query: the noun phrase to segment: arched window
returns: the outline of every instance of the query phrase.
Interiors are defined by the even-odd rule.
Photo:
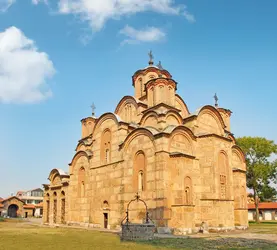
[[[226,199],[227,189],[226,191],[227,183],[227,176],[228,164],[228,160],[226,154],[222,152],[220,152],[218,157],[219,171],[220,189],[220,198],[222,199]]]
[[[192,194],[192,183],[191,178],[187,176],[186,178],[185,176],[184,183],[184,192],[185,190],[184,197],[185,195],[184,200],[184,204],[187,205],[191,205],[193,203]]]
[[[141,93],[140,93],[142,97],[143,95],[143,86],[142,79],[140,77],[139,81]]]
[[[138,189],[139,191],[143,191],[144,190],[144,186],[143,182],[144,178],[143,175],[143,171],[139,171],[138,178]]]
[[[111,159],[111,133],[109,129],[107,129],[103,132],[101,140],[101,152],[100,156],[101,158],[101,162],[104,164],[110,163]]]
[[[85,170],[82,166],[79,170],[78,179],[78,191],[79,197],[84,197],[85,195]]]
[[[134,187],[134,191],[145,191],[146,187],[146,180],[145,176],[146,170],[146,159],[144,153],[141,151],[140,151],[135,155],[134,164],[134,182],[133,180]]]
[[[55,224],[57,221],[57,194],[55,191],[53,194],[54,198],[53,209],[53,223]]]
[[[61,202],[61,223],[64,224],[65,222],[65,193],[63,190],[61,193],[61,199],[62,197]]]

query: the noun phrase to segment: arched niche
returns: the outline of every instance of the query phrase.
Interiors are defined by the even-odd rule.
[[[158,119],[156,115],[149,115],[149,116],[145,118],[142,125],[146,127],[146,126],[150,126],[156,128],[158,127]]]
[[[212,134],[223,135],[224,133],[224,131],[221,123],[218,118],[218,116],[211,111],[209,110],[205,110],[201,112],[200,113],[197,118],[197,123],[198,127],[197,131],[200,133],[208,133]]]
[[[167,125],[175,125],[177,126],[182,124],[182,117],[180,117],[179,113],[178,115],[171,112],[169,112],[166,117],[166,121]]]
[[[244,155],[240,148],[237,146],[233,146],[232,149],[232,166],[235,170],[236,169],[246,170],[246,167]]]
[[[173,133],[171,136],[169,144],[169,151],[173,153],[174,152],[175,152],[181,153],[189,155],[193,155],[193,147],[191,139],[185,132],[178,131],[178,132]]]

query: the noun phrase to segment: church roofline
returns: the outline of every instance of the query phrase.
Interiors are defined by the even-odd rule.
[[[167,78],[172,78],[172,76],[167,70],[163,69],[162,70],[157,67],[153,66],[150,66],[144,69],[137,70],[132,77],[133,86],[135,85],[135,81],[136,81],[139,74],[141,74],[145,75],[150,72],[154,72],[158,74],[161,73],[167,76]]]
[[[178,83],[174,80],[171,78],[158,77],[158,78],[151,79],[144,84],[145,89],[148,87],[146,86],[152,82],[156,82],[158,80],[164,80],[173,82],[175,85],[175,90],[177,90],[177,87]]]
[[[147,109],[142,111],[143,114],[156,109],[157,108],[161,107],[162,106],[163,106],[169,109],[170,110],[178,112],[181,112],[181,110],[169,105],[162,102],[158,104]]]

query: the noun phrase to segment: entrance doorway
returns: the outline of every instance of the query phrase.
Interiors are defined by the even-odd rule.
[[[104,228],[106,228],[107,230],[108,226],[108,213],[104,213]]]
[[[8,209],[8,216],[12,218],[16,218],[17,216],[18,206],[14,204],[13,204],[9,206]]]
[[[29,217],[28,216],[28,212],[25,212],[25,218]]]

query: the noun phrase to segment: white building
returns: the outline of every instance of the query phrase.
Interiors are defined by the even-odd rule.
[[[262,202],[260,203],[259,204],[259,217],[260,221],[272,221],[277,220],[277,202]],[[256,215],[255,204],[248,204],[248,220],[250,221],[255,220]]]

